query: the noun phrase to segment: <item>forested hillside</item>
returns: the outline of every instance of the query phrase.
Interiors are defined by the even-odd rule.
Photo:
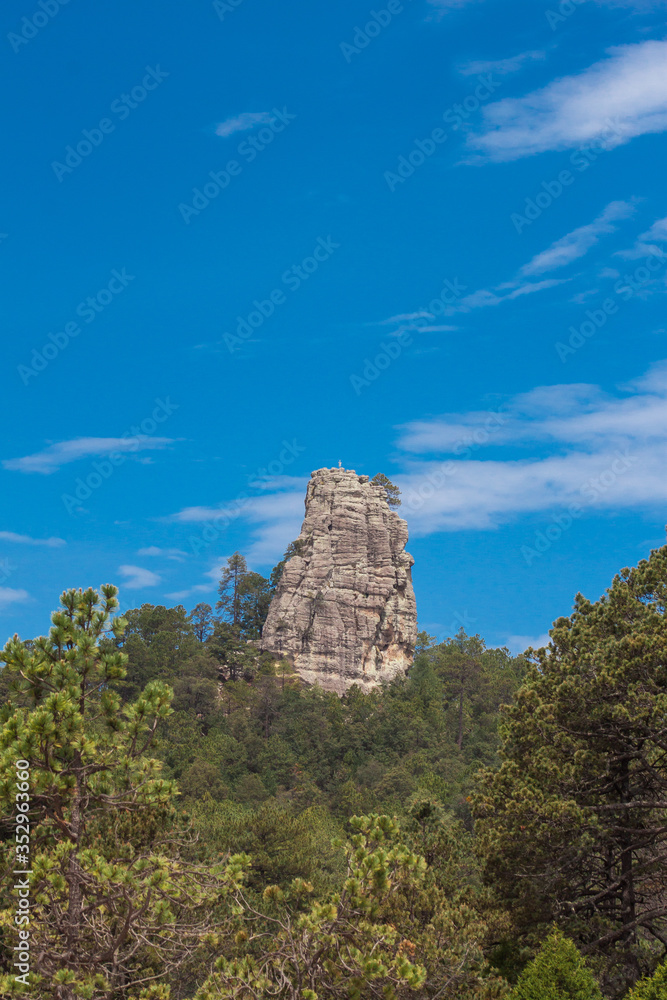
[[[65,593],[48,638],[10,642],[3,652],[1,736],[2,862],[6,874],[0,899],[0,994],[56,1000],[153,1000],[226,997],[361,998],[397,997],[541,1000],[666,997],[663,957],[667,948],[667,775],[665,729],[667,702],[667,546],[632,570],[623,570],[597,604],[578,597],[573,615],[555,622],[550,648],[516,657],[463,632],[439,644],[422,632],[410,674],[365,694],[354,686],[342,697],[303,685],[288,663],[258,652],[255,641],[282,567],[268,580],[249,570],[237,552],[222,569],[218,608],[143,605],[118,617],[115,587]],[[14,871],[30,871],[29,976],[11,966],[29,938],[16,939]],[[30,844],[16,841],[17,789],[26,796]]]

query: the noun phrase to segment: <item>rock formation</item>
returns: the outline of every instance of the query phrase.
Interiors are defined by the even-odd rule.
[[[313,471],[305,500],[305,518],[299,537],[294,544],[295,554],[287,561],[262,633],[261,649],[287,658],[304,681],[341,694],[354,683],[366,690],[407,671],[413,658],[417,630],[415,598],[411,578],[412,557],[404,550],[408,537],[407,524],[388,506],[384,489],[351,470],[338,468]]]

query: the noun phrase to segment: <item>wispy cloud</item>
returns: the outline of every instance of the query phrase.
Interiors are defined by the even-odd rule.
[[[527,276],[539,274],[560,268],[583,256],[599,241],[602,236],[614,233],[618,227],[613,223],[631,217],[636,210],[634,203],[623,201],[614,201],[607,205],[603,212],[592,222],[576,229],[552,244],[549,248],[537,255],[521,269],[521,273]]]
[[[161,582],[161,577],[155,573],[147,569],[132,565],[125,564],[118,567],[118,573],[125,578],[122,585],[128,589],[137,589],[155,586]]]
[[[529,648],[538,649],[548,645],[550,641],[549,633],[545,633],[537,636],[523,635],[509,635],[506,637],[505,644],[510,651],[515,654],[519,654],[524,652]]]
[[[450,332],[456,331],[459,327],[452,325],[427,323],[436,320],[436,316],[428,311],[421,310],[416,312],[395,315],[384,320],[366,324],[368,326],[377,326],[392,325],[398,328],[389,335],[396,336],[407,330],[425,333]]]
[[[667,460],[667,361],[652,367],[645,375],[610,396],[595,385],[569,384],[540,387],[508,400],[500,412],[469,412],[405,424],[397,445],[412,458],[406,458],[408,473],[394,477],[403,490],[403,511],[414,533],[425,535],[437,531],[495,528],[523,514],[555,509],[573,502],[600,509],[619,510],[654,505],[662,508],[667,500],[667,482],[663,473]],[[497,451],[493,458],[483,456],[487,446]],[[512,448],[507,457],[496,457],[502,448]],[[525,458],[527,450],[539,453]]]
[[[447,308],[446,313],[452,315],[459,312],[464,313],[476,309],[494,306],[548,289],[564,283],[567,279],[546,279],[538,282],[508,282],[498,286],[494,289],[481,289],[460,299],[457,304]]]
[[[635,259],[648,256],[654,254],[662,255],[664,251],[658,244],[667,242],[667,217],[656,220],[648,230],[640,235],[632,248],[628,250],[618,251],[619,256],[629,259]]]
[[[233,117],[231,117],[216,125],[215,134],[220,137],[226,138],[238,132],[249,130],[260,124],[269,124],[272,120],[273,116],[270,112],[252,113],[247,112]]]
[[[651,368],[644,376],[610,394],[594,385],[574,383],[539,387],[506,400],[496,411],[453,413],[404,425],[396,445],[403,454],[404,473],[392,476],[403,491],[402,515],[409,519],[411,533],[422,536],[441,531],[490,530],[526,514],[560,509],[575,501],[584,508],[611,511],[654,505],[662,508],[667,500],[667,483],[663,472],[667,462],[667,361]],[[251,529],[251,543],[247,552],[248,564],[263,567],[274,564],[301,528],[306,480],[293,479],[287,488],[246,500],[240,510],[230,505],[188,507],[171,516],[172,522],[197,525],[226,515],[240,518]],[[212,582],[218,581],[219,563],[208,571]],[[197,592],[192,588],[178,593],[183,597]],[[495,449],[490,458],[484,448]]]
[[[168,598],[179,600],[184,600],[188,598],[204,595],[209,595],[212,601],[217,590],[221,575],[223,565],[226,563],[228,556],[217,556],[210,559],[209,568],[202,574],[207,582],[200,584],[195,584],[187,588],[165,595]]]
[[[0,587],[0,609],[16,603],[22,603],[29,600],[30,596],[28,592],[22,589],[17,589],[2,587]]]
[[[155,546],[151,546],[139,549],[137,555],[148,557],[161,557],[180,562],[187,558],[188,554],[182,550],[175,548],[162,548]]]
[[[608,49],[608,56],[578,74],[558,79],[522,98],[508,98],[488,105],[483,109],[484,127],[482,132],[470,135],[467,143],[485,157],[497,161],[507,161],[549,150],[562,150],[579,146],[610,131],[607,148],[621,145],[642,134],[660,132],[667,130],[667,74],[663,71],[667,58],[667,41],[652,40]]]
[[[474,310],[492,307],[553,288],[570,280],[551,278],[535,281],[526,280],[526,269],[530,264],[520,270],[517,276],[490,289],[479,289],[446,304],[441,301],[440,314],[445,317],[468,313]],[[453,332],[460,329],[456,326],[429,321],[436,321],[436,316],[428,311],[423,310],[415,312],[397,315],[371,325],[380,325],[399,324],[398,329],[389,335],[396,336],[405,330],[412,330],[423,333]]]
[[[599,5],[623,8],[631,8],[639,12],[655,10],[667,7],[667,0],[592,0]]]
[[[304,513],[304,495],[308,480],[300,477],[280,477],[285,483],[275,480],[266,483],[267,492],[260,496],[247,498],[241,505],[223,504],[218,507],[202,506],[187,507],[171,516],[170,521],[183,524],[220,523],[227,519],[243,521],[251,526],[251,542],[245,554],[249,565],[265,566],[274,564],[280,559],[288,543],[298,536]]]
[[[203,584],[201,585],[195,585],[189,588],[179,591],[169,593],[164,595],[167,598],[180,601],[199,594],[206,594],[213,595],[215,588],[213,584]]]
[[[474,3],[480,2],[480,0],[427,0],[428,4],[437,10],[441,17],[443,15],[452,10],[460,9]]]
[[[44,546],[54,548],[66,545],[65,540],[57,537],[51,537],[43,539],[38,539],[25,535],[7,531],[0,531],[0,541],[4,541],[17,544],[36,546]]]
[[[462,66],[459,71],[463,76],[476,75],[490,73],[501,76],[506,76],[516,73],[528,62],[540,61],[546,59],[546,50],[531,50],[508,58],[497,60],[486,60],[472,61]]]
[[[437,332],[452,332],[460,329],[456,326],[452,325],[443,325],[425,325],[418,328],[422,333]]]
[[[41,451],[27,456],[2,461],[3,467],[8,470],[29,473],[52,474],[64,465],[83,459],[117,453],[133,453],[145,450],[161,450],[173,443],[174,439],[141,435],[134,437],[112,438],[87,437],[54,443]]]
[[[395,315],[388,318],[368,325],[395,325],[399,323],[413,323],[418,320],[423,319],[433,319],[434,317],[431,313],[422,310],[416,312],[400,314]]]

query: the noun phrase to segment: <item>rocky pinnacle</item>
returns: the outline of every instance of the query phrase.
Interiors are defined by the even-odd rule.
[[[366,690],[406,672],[412,662],[417,631],[415,598],[411,578],[412,557],[404,550],[408,537],[407,524],[387,504],[384,489],[351,470],[335,468],[314,470],[307,490],[304,523],[295,544],[296,552],[287,562],[262,632],[261,649],[288,659],[306,684],[319,684],[323,689],[342,694],[354,683]]]

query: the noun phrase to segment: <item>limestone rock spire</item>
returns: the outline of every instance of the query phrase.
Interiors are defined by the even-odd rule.
[[[383,487],[371,484],[368,477],[340,467],[313,471],[307,492],[305,518],[293,555],[287,562],[262,632],[261,649],[287,657],[304,681],[341,694],[354,683],[366,690],[407,671],[413,659],[417,630],[415,600],[411,577],[412,557],[404,550],[408,537],[407,524],[388,505]]]

